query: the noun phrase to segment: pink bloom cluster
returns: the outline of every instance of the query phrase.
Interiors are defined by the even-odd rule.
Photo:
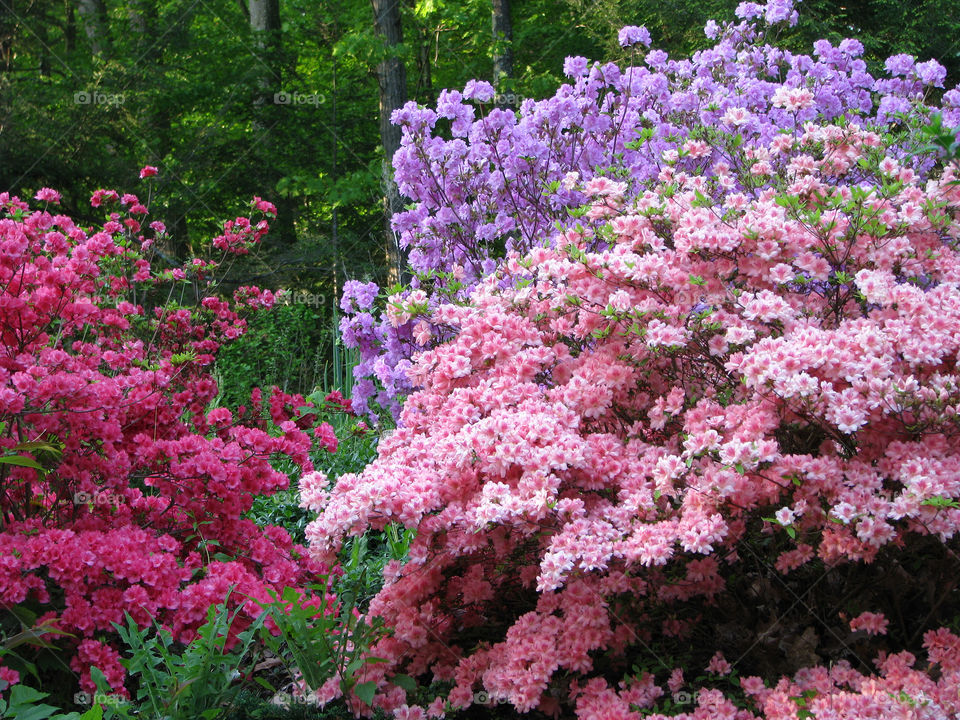
[[[775,44],[781,23],[797,22],[792,0],[773,0],[767,3],[743,2],[736,12],[740,22],[709,23],[706,30],[715,43],[687,58],[670,58],[664,51],[642,47],[651,41],[645,28],[630,26],[620,32],[620,42],[633,48],[629,67],[590,62],[585,58],[568,58],[564,69],[570,79],[551,98],[526,100],[518,111],[486,108],[476,90],[483,83],[471,83],[465,91],[444,91],[433,109],[410,103],[392,117],[403,130],[403,144],[393,159],[399,191],[410,199],[410,209],[396,215],[393,224],[409,254],[411,270],[420,274],[417,287],[428,294],[432,307],[450,297],[465,299],[476,283],[499,267],[510,250],[523,254],[540,245],[558,222],[569,225],[569,212],[590,196],[595,200],[583,218],[595,223],[611,215],[612,196],[597,194],[593,182],[607,183],[633,198],[667,166],[678,172],[717,178],[724,186],[735,181],[729,163],[732,151],[741,146],[755,149],[742,189],[749,190],[771,174],[778,149],[772,141],[799,131],[806,122],[890,123],[901,113],[927,123],[927,105],[944,79],[944,68],[934,61],[919,63],[907,55],[889,59],[887,78],[869,74],[860,41],[845,39],[835,46],[821,39],[810,54],[793,53]],[[400,399],[411,389],[405,374],[409,359],[430,336],[415,330],[416,314],[391,312],[403,303],[392,297],[384,313],[348,306],[341,325],[345,342],[362,352],[355,395],[358,411],[365,411],[368,397],[398,416]],[[942,112],[948,126],[960,125],[960,88],[942,94]],[[930,158],[901,158],[905,168],[924,176],[933,165]],[[894,146],[890,152],[900,158],[908,149]],[[597,175],[613,165],[618,165],[615,175]]]
[[[747,146],[729,142],[733,131],[706,138],[728,154],[716,172],[666,162],[631,193],[604,177],[581,184],[587,213],[603,202],[602,221],[559,231],[531,252],[510,252],[498,272],[481,282],[467,304],[440,304],[429,319],[451,339],[416,356],[408,377],[417,389],[404,404],[399,428],[381,441],[378,459],[360,474],[342,476],[331,491],[323,477],[312,478],[304,502],[320,514],[306,531],[316,560],[331,562],[346,536],[395,523],[417,530],[406,565],[390,564],[369,613],[383,616],[395,632],[371,651],[388,662],[371,667],[365,679],[382,682],[378,704],[410,717],[412,699],[388,681],[394,672],[448,684],[447,705],[464,708],[480,690],[523,711],[553,707],[561,683],[578,718],[638,718],[683,678],[667,671],[622,680],[635,656],[691,631],[687,606],[714,603],[749,566],[740,554],[762,552],[774,578],[816,562],[828,567],[873,562],[881,551],[905,555],[952,541],[960,528],[960,250],[960,187],[954,165],[929,179],[889,162],[893,137],[845,121],[834,124],[805,123]],[[798,668],[791,676],[744,679],[738,705],[720,689],[704,687],[681,718],[796,718],[801,698],[816,718],[953,717],[960,711],[960,639],[945,629],[920,628],[934,673],[907,651],[892,654],[875,645],[876,674],[839,663]],[[736,667],[718,646],[702,662],[716,676],[728,676]],[[849,629],[886,632],[884,616],[864,612]],[[783,102],[804,104],[804,96],[787,94]]]
[[[112,623],[121,622],[126,611],[143,626],[154,618],[170,627],[178,640],[189,640],[211,604],[222,602],[232,587],[232,602],[243,603],[248,618],[260,612],[247,598],[269,600],[267,590],[300,585],[321,569],[280,527],[260,528],[244,517],[255,497],[288,487],[289,477],[270,466],[271,456],[286,455],[305,471],[312,470],[309,454],[316,440],[333,452],[337,440],[328,424],[313,429],[313,416],[300,417],[304,398],[273,392],[268,411],[279,432],[267,428],[262,413],[209,408],[218,391],[209,368],[220,346],[245,331],[241,312],[271,305],[273,297],[255,288],[244,288],[234,303],[210,294],[193,307],[161,304],[167,281],[192,277],[201,293],[206,289],[200,274],[213,266],[201,260],[173,270],[152,270],[147,249],[151,243],[115,212],[101,229],[80,227],[71,218],[45,210],[30,212],[26,204],[3,193],[0,199],[0,447],[5,453],[27,457],[26,465],[0,465],[0,602],[7,607],[28,603],[41,608],[40,622],[54,623],[66,635],[59,640],[75,653],[71,665],[83,674],[84,689],[92,691],[88,667],[97,664],[117,691],[122,691],[124,672],[119,663]],[[120,201],[131,215],[145,213],[134,196],[99,190],[91,204]],[[56,202],[55,192],[45,189],[36,195],[43,202]]]
[[[265,219],[253,224],[248,217],[238,217],[233,220],[229,220],[224,223],[224,232],[213,239],[213,247],[226,253],[239,255],[248,254],[267,233],[269,226]],[[261,205],[272,207],[270,203],[261,200],[257,208]],[[269,210],[260,210],[267,213]]]

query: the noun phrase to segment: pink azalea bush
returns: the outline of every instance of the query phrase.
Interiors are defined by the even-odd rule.
[[[417,389],[404,404],[398,429],[381,441],[378,459],[359,474],[342,476],[332,489],[321,474],[308,474],[301,483],[303,504],[319,513],[307,532],[315,560],[331,563],[346,537],[397,522],[416,531],[408,562],[391,564],[370,610],[395,631],[370,651],[387,662],[367,668],[365,679],[381,683],[376,703],[400,717],[437,717],[487,698],[517,709],[588,720],[639,718],[946,718],[960,715],[960,638],[954,630],[960,607],[951,592],[960,563],[955,542],[960,523],[960,187],[956,165],[933,171],[935,157],[906,157],[903,132],[849,121],[806,122],[811,100],[803,89],[776,98],[791,119],[741,141],[739,120],[683,132],[655,157],[621,162],[569,181],[567,191],[583,199],[580,224],[540,232],[532,250],[515,251],[462,302],[424,308],[424,297],[393,300],[396,321],[419,315],[448,340],[414,357],[408,378]],[[398,672],[419,678],[425,690],[411,694],[389,680]],[[623,88],[654,77],[642,67],[616,75]]]
[[[260,528],[243,517],[255,497],[288,487],[289,477],[271,467],[270,456],[284,455],[305,471],[312,470],[309,452],[316,442],[333,451],[337,444],[331,428],[297,416],[304,398],[274,393],[268,410],[279,431],[269,429],[257,395],[251,408],[210,408],[218,393],[210,368],[219,347],[245,331],[243,315],[272,306],[271,292],[241,287],[230,301],[211,293],[216,262],[197,259],[181,267],[159,269],[151,265],[152,246],[165,231],[160,221],[144,227],[147,210],[134,195],[98,189],[90,204],[113,209],[102,228],[83,227],[56,209],[60,195],[45,187],[35,198],[48,204],[32,212],[27,203],[0,193],[0,448],[20,464],[0,464],[0,603],[34,612],[76,672],[83,672],[83,690],[94,691],[88,667],[98,665],[115,689],[122,692],[124,678],[112,623],[123,622],[126,611],[143,627],[154,619],[168,626],[177,640],[188,641],[212,604],[222,602],[232,587],[231,602],[243,602],[248,620],[261,610],[243,597],[269,602],[268,590],[303,585],[323,569],[281,527]],[[264,217],[231,221],[213,244],[226,254],[247,252],[267,230],[274,208],[256,197],[252,209]],[[2,677],[9,683],[17,679],[12,665]],[[140,175],[147,179],[157,171],[147,166]]]
[[[569,224],[569,211],[585,202],[584,189],[602,168],[614,166],[628,198],[642,192],[667,161],[681,171],[721,177],[734,149],[716,140],[721,134],[737,147],[765,148],[780,132],[794,132],[809,121],[891,124],[903,113],[922,123],[942,94],[942,112],[949,125],[960,125],[960,89],[941,92],[946,72],[940,64],[900,55],[888,59],[883,78],[868,73],[860,41],[817,42],[810,54],[791,53],[775,43],[782,26],[797,21],[792,0],[777,0],[767,3],[741,3],[735,22],[707,24],[706,34],[716,44],[687,58],[673,58],[650,45],[649,33],[642,27],[625,28],[620,41],[633,50],[629,67],[589,62],[583,57],[569,57],[563,68],[570,81],[544,100],[525,99],[518,111],[493,108],[494,89],[485,82],[471,82],[461,91],[443,91],[433,109],[410,103],[392,116],[403,131],[402,146],[393,159],[399,191],[409,198],[410,209],[394,217],[394,226],[409,256],[417,287],[426,292],[432,307],[449,298],[464,299],[479,281],[496,270],[510,251],[525,254],[549,237],[556,223]],[[412,354],[438,340],[440,327],[429,333],[422,314],[390,315],[374,304],[379,289],[374,284],[356,282],[344,286],[342,333],[345,343],[361,351],[354,396],[358,411],[366,411],[369,400],[398,416],[401,399],[411,388],[406,373]],[[933,164],[924,158],[909,165],[923,177]],[[905,138],[891,152],[902,154],[910,139]]]

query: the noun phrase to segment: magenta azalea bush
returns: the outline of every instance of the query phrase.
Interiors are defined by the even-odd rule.
[[[835,46],[821,39],[811,55],[791,53],[771,43],[783,25],[797,21],[791,0],[766,3],[742,3],[737,10],[738,23],[708,23],[706,33],[716,44],[685,59],[670,58],[663,50],[648,49],[649,35],[643,28],[625,28],[620,41],[632,49],[633,66],[592,63],[581,57],[567,58],[564,69],[570,81],[547,100],[527,99],[518,111],[493,108],[494,89],[485,82],[470,82],[463,91],[444,91],[433,109],[409,103],[392,118],[403,128],[403,144],[393,159],[399,188],[412,207],[394,218],[394,226],[409,255],[424,309],[450,298],[465,299],[478,281],[496,270],[511,250],[524,254],[549,238],[557,222],[569,226],[569,211],[584,203],[583,186],[600,173],[613,172],[629,198],[643,192],[668,160],[679,171],[716,178],[741,148],[764,148],[781,132],[795,132],[807,122],[855,122],[864,125],[895,125],[903,114],[922,124],[941,93],[946,70],[935,61],[920,62],[905,54],[888,59],[885,78],[868,74],[861,43],[850,38]],[[436,341],[439,328],[430,326],[423,314],[387,316],[374,306],[379,289],[374,283],[347,282],[340,307],[348,314],[341,323],[343,341],[362,352],[353,396],[359,412],[381,407],[397,416],[403,398],[411,389],[406,373],[412,354]],[[949,125],[960,125],[960,89],[942,93],[942,114]],[[927,158],[907,163],[924,177],[933,163]],[[910,149],[910,138],[903,138],[890,151],[897,156]],[[390,303],[400,304],[404,294],[391,292]]]
[[[399,114],[408,132],[396,161],[401,185],[419,204],[397,223],[418,249],[411,261],[434,284],[390,297],[379,338],[397,358],[415,346],[428,348],[391,370],[384,355],[372,365],[382,380],[403,369],[414,389],[373,464],[330,485],[319,472],[302,479],[302,503],[319,514],[307,532],[315,560],[331,563],[346,537],[398,523],[417,531],[407,563],[387,566],[384,586],[369,608],[395,631],[370,651],[386,661],[364,671],[381,689],[374,703],[402,718],[442,717],[445,712],[487,702],[582,720],[632,718],[948,718],[960,714],[960,608],[953,590],[960,565],[960,419],[960,170],[919,149],[916,123],[927,116],[922,89],[943,80],[939,66],[892,57],[892,80],[875,80],[864,73],[856,41],[818,48],[818,61],[761,45],[753,16],[789,20],[790,3],[741,4],[743,23],[723,29],[718,47],[679,63],[652,52],[644,65],[625,69],[567,61],[577,82],[546,102],[525,104],[520,119],[497,109],[478,122],[460,98],[447,93],[438,113],[411,107]],[[358,311],[370,308],[376,289],[357,284],[343,301]],[[358,313],[344,327],[368,351],[358,327],[377,334],[371,313]],[[452,141],[431,135],[438,115],[451,119]],[[947,123],[957,122],[956,90],[945,97]],[[420,679],[420,690],[393,681],[400,674]],[[487,92],[476,83],[464,95]]]
[[[231,604],[243,603],[247,621],[262,611],[254,600],[270,602],[269,591],[301,586],[323,569],[279,527],[260,528],[243,517],[255,497],[288,487],[289,477],[271,467],[270,456],[285,456],[303,470],[313,470],[308,453],[316,443],[333,451],[337,443],[330,427],[296,415],[304,399],[274,393],[268,411],[279,430],[267,428],[267,408],[211,408],[218,392],[210,369],[218,348],[245,331],[242,315],[272,306],[272,292],[241,287],[230,302],[211,293],[216,263],[197,259],[181,268],[152,269],[153,243],[165,233],[161,222],[146,223],[147,208],[133,195],[100,190],[91,197],[93,207],[115,208],[102,228],[83,227],[56,210],[60,195],[46,187],[35,196],[46,205],[33,211],[19,199],[0,194],[0,429],[0,602],[30,626],[34,617],[40,641],[53,643],[83,676],[83,690],[94,691],[88,668],[97,665],[117,692],[125,692],[114,627],[128,612],[141,627],[155,620],[169,627],[178,641],[189,641],[212,605],[223,602],[232,588]],[[236,218],[212,244],[227,254],[245,253],[260,240],[275,209],[257,197],[252,208],[265,219]],[[11,685],[28,665],[8,656],[0,676]]]

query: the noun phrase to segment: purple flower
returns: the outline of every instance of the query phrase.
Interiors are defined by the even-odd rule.
[[[637,44],[641,44],[648,47],[651,43],[651,37],[649,32],[645,26],[625,26],[619,31],[618,38],[621,47],[629,47]]]
[[[906,54],[899,54],[889,57],[885,62],[885,68],[890,75],[895,76],[905,76],[909,74],[914,67],[915,59],[912,55]]]
[[[736,16],[742,19],[749,20],[753,18],[761,16],[765,10],[760,4],[753,2],[743,2],[738,5],[735,11]]]
[[[345,312],[354,312],[358,310],[366,310],[372,307],[379,291],[379,286],[373,282],[364,283],[359,281],[349,280],[344,283],[340,306]]]
[[[469,100],[475,100],[482,103],[490,102],[494,98],[495,94],[494,88],[489,82],[473,80],[469,80],[466,85],[463,92],[463,98]]]
[[[650,67],[662,72],[668,60],[668,55],[665,51],[657,49],[652,51],[645,56],[645,61]]]
[[[915,68],[916,73],[924,84],[937,87],[942,87],[946,76],[946,68],[935,60],[930,60],[926,62],[917,64]]]
[[[410,204],[392,220],[412,269],[425,275],[421,286],[433,308],[452,290],[461,299],[502,266],[507,252],[525,253],[541,244],[554,242],[557,223],[569,223],[568,210],[582,202],[583,194],[562,184],[565,177],[575,173],[580,187],[597,177],[597,168],[617,168],[628,181],[628,196],[642,191],[660,171],[663,153],[677,150],[698,124],[721,131],[735,129],[746,150],[764,146],[784,131],[795,133],[804,123],[829,124],[850,113],[862,113],[857,122],[881,125],[898,113],[913,113],[925,86],[943,84],[943,68],[936,62],[919,63],[909,55],[893,56],[886,64],[889,74],[877,80],[867,72],[861,41],[818,41],[810,54],[798,54],[770,45],[762,25],[795,21],[795,0],[742,3],[736,13],[743,22],[708,22],[704,30],[715,46],[673,61],[661,50],[649,49],[643,62],[628,70],[569,56],[562,71],[571,79],[545,100],[526,99],[519,112],[493,109],[480,119],[473,103],[490,101],[494,90],[488,82],[472,81],[461,92],[443,92],[432,110],[409,103],[392,115],[403,131],[402,146],[393,158],[397,185]],[[402,370],[416,346],[409,323],[395,328],[373,309],[378,288],[371,283],[346,284],[341,304],[351,321],[342,323],[343,341],[361,352],[354,398],[394,413],[411,387]],[[794,114],[772,104],[772,99],[781,87],[812,90],[815,103]],[[709,174],[719,158],[709,146],[700,158],[678,156],[674,169],[679,173]],[[635,50],[651,42],[646,28],[629,25],[617,35],[621,45]],[[944,122],[960,126],[960,88],[944,95]],[[934,164],[919,159],[912,169],[922,177]],[[556,192],[540,191],[559,183]],[[644,130],[653,131],[637,142]]]
[[[848,38],[841,41],[838,47],[839,47],[840,51],[851,57],[858,57],[864,53],[864,47],[860,41]]]
[[[579,56],[573,56],[565,58],[563,69],[565,75],[572,78],[581,77],[587,74],[588,62],[586,58]]]
[[[787,21],[791,26],[795,25],[798,19],[798,14],[793,8],[793,0],[769,0],[764,15],[766,22],[772,25],[777,23]]]

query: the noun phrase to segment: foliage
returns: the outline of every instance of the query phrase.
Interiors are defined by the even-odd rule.
[[[9,690],[9,700],[0,699],[0,718],[9,718],[17,720],[102,720],[102,710],[98,707],[94,707],[81,715],[75,712],[69,713],[59,713],[55,707],[42,702],[49,695],[24,685],[13,685]]]
[[[320,308],[308,303],[284,302],[282,294],[280,300],[272,312],[260,315],[251,321],[243,337],[223,350],[217,360],[218,385],[221,392],[219,401],[227,407],[235,407],[247,401],[253,388],[277,386],[284,392],[309,393],[322,379],[322,359],[325,341],[330,340],[320,330]],[[303,293],[292,297],[312,300],[315,296]]]
[[[233,628],[239,617],[240,609],[229,610],[225,602],[208,608],[205,622],[197,629],[196,635],[185,647],[178,646],[168,628],[141,629],[129,614],[125,615],[126,625],[116,624],[117,631],[126,648],[126,657],[121,661],[137,688],[134,698],[137,705],[137,714],[154,718],[215,720],[228,712],[242,688],[240,681],[248,678],[262,650],[258,641],[269,615],[262,614],[238,633]],[[105,705],[107,719],[132,717],[126,704],[109,704]],[[99,674],[98,690],[108,692],[106,678]]]
[[[343,689],[369,698],[370,689],[359,682],[371,642],[384,634],[379,623],[368,624],[355,612],[349,592],[339,597],[328,590],[326,577],[319,577],[321,582],[302,591],[286,587],[281,594],[269,590],[270,602],[259,602],[262,611],[251,624],[242,619],[240,607],[232,610],[224,602],[208,609],[206,621],[187,644],[178,643],[166,627],[140,628],[128,613],[125,626],[117,623],[117,630],[126,648],[122,662],[135,688],[135,705],[116,701],[120,697],[109,693],[108,681],[95,667],[92,672],[107,719],[140,716],[173,720],[200,718],[211,720],[235,713],[240,697],[256,683],[273,695],[303,705],[316,704],[316,691],[329,680]],[[277,694],[271,680],[294,690]],[[266,680],[267,667],[283,667],[282,674],[274,669]],[[245,627],[238,633],[233,626],[238,623]]]
[[[337,443],[330,426],[300,412],[306,400],[276,391],[265,404],[257,391],[249,409],[208,408],[218,392],[210,371],[220,346],[244,333],[244,315],[270,307],[273,294],[244,286],[229,301],[215,295],[214,271],[225,259],[249,252],[268,229],[266,218],[229,220],[211,244],[223,254],[220,263],[197,258],[178,268],[150,260],[165,226],[155,221],[146,227],[147,208],[133,195],[98,189],[90,203],[111,211],[101,228],[85,228],[55,210],[61,196],[47,187],[36,194],[45,208],[31,212],[25,202],[0,194],[5,216],[0,221],[0,333],[3,339],[0,378],[0,444],[7,456],[31,461],[0,464],[0,546],[3,556],[0,599],[19,619],[32,618],[47,632],[43,643],[26,644],[4,657],[11,683],[22,672],[44,676],[33,660],[51,657],[52,642],[81,676],[83,691],[94,690],[87,668],[97,665],[117,692],[123,693],[124,672],[112,627],[128,613],[141,626],[155,619],[168,626],[175,641],[188,641],[205,619],[209,607],[223,601],[229,587],[237,588],[232,598],[268,599],[268,589],[300,585],[320,570],[281,527],[260,528],[244,517],[255,497],[288,487],[289,477],[271,467],[271,457],[286,456],[297,468],[312,470],[309,454],[315,443],[332,451]],[[236,633],[260,612],[244,601]],[[252,212],[272,217],[275,207],[255,197]],[[148,181],[157,171],[148,165],[140,174]]]
[[[378,434],[370,430],[364,421],[357,419],[350,409],[350,402],[338,390],[324,395],[321,391],[311,394],[306,400],[310,405],[299,408],[304,416],[312,416],[317,423],[324,423],[330,426],[338,441],[335,453],[327,449],[316,452],[311,457],[314,467],[333,478],[349,472],[359,472],[376,457]],[[298,544],[305,541],[305,528],[312,514],[301,506],[297,486],[300,475],[300,468],[288,458],[281,457],[273,461],[274,468],[291,478],[291,487],[275,493],[256,497],[247,516],[260,527],[277,526],[284,528]]]
[[[291,693],[279,693],[268,699],[248,691],[240,694],[234,708],[228,716],[226,720],[353,720],[356,715],[343,703],[332,703],[322,708],[311,702],[301,702],[299,698]],[[389,717],[384,714],[374,714],[375,718]]]
[[[368,706],[376,690],[376,684],[366,679],[368,664],[381,662],[369,654],[370,647],[386,633],[379,618],[367,619],[356,610],[354,594],[348,590],[334,596],[324,584],[308,588],[307,592],[287,588],[268,608],[278,629],[278,636],[265,635],[267,646],[276,656],[286,660],[297,680],[292,695],[302,701],[325,704],[333,694],[353,697],[356,709]]]
[[[377,705],[405,719],[478,704],[478,694],[516,709],[587,718],[827,717],[952,716],[960,712],[959,606],[953,593],[960,514],[960,375],[960,213],[959,168],[924,149],[925,87],[942,80],[942,67],[900,56],[889,61],[890,80],[868,76],[856,41],[817,45],[817,59],[787,55],[764,42],[763,27],[792,19],[790,2],[740,5],[741,22],[716,28],[719,45],[689,61],[668,61],[654,50],[630,69],[568,61],[573,84],[517,116],[493,109],[482,118],[450,92],[434,111],[409,106],[396,116],[408,129],[397,177],[418,203],[398,225],[418,247],[411,262],[436,284],[388,297],[383,343],[424,348],[404,370],[416,388],[370,466],[329,486],[323,474],[306,474],[299,485],[304,504],[319,513],[306,532],[317,561],[333,562],[347,538],[398,523],[415,532],[407,563],[389,562],[368,614],[381,615],[395,632],[374,646]],[[355,285],[343,301],[355,314],[347,330],[370,329],[372,287]],[[957,125],[959,91],[944,96],[943,121]],[[480,106],[492,89],[476,82],[463,95]],[[394,672],[422,680],[416,690],[391,681]],[[452,141],[432,131],[442,117],[451,121]],[[643,37],[642,28],[626,28],[626,42]]]
[[[338,568],[341,574],[335,583],[338,593],[345,592],[356,599],[357,606],[366,612],[372,599],[380,590],[383,584],[383,570],[389,563],[405,562],[414,535],[412,531],[399,524],[391,524],[380,530],[371,530],[357,537],[346,539],[341,550]]]

